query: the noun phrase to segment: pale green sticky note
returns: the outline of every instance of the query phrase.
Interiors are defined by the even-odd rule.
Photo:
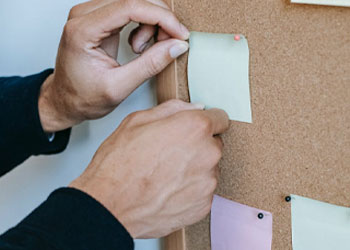
[[[292,231],[292,236],[293,250],[350,250],[350,208],[338,206],[323,202],[310,199],[295,195],[291,195]]]
[[[328,5],[335,6],[350,7],[350,0],[291,0],[292,3],[308,4],[319,5]]]
[[[236,36],[231,34],[219,34],[195,32],[191,32],[190,41],[190,47],[188,63],[188,83],[191,102],[196,103],[202,103],[206,105],[206,108],[219,108],[225,110],[228,114],[230,119],[245,122],[252,122],[249,81],[249,52],[247,40],[243,35]]]

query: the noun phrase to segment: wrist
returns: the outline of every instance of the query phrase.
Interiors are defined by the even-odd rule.
[[[38,105],[40,119],[43,130],[47,133],[52,133],[64,130],[74,125],[70,120],[66,118],[67,116],[61,111],[65,109],[60,106],[56,99],[55,94],[52,87],[54,79],[54,74],[51,74],[45,81],[41,87],[39,96]]]

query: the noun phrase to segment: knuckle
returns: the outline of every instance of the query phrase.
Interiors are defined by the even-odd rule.
[[[179,112],[176,116],[177,116],[177,121],[182,124],[187,128],[192,129],[192,127],[196,127],[195,126],[193,123],[193,114],[190,113],[192,112],[186,111],[181,111],[183,112]]]
[[[211,132],[213,125],[210,119],[207,117],[203,115],[199,114],[195,115],[192,118],[193,125],[195,126],[197,130],[203,134],[208,134]]]
[[[170,106],[179,106],[183,104],[184,102],[178,99],[172,99],[166,102],[166,104]]]
[[[70,44],[74,44],[76,48],[82,48],[86,38],[91,36],[89,28],[86,26],[84,17],[80,17],[68,20],[64,27],[63,34],[63,42]]]
[[[163,104],[168,108],[177,109],[183,106],[184,104],[184,102],[180,100],[176,99],[172,99],[168,101]]]
[[[203,115],[199,112],[193,111],[183,111],[178,113],[178,118],[180,123],[184,125],[189,131],[195,131],[195,135],[200,137],[211,133],[212,125],[211,120],[207,117]]]
[[[139,0],[124,0],[124,5],[125,5],[130,9],[134,9],[138,7],[139,5]]]
[[[72,41],[75,36],[76,36],[78,30],[78,25],[77,21],[74,20],[76,19],[72,19],[72,20],[67,21],[67,23],[65,24],[63,33],[66,40],[68,42]]]
[[[141,113],[141,111],[135,111],[137,112],[130,113],[124,120],[125,123],[131,124],[135,123]]]
[[[81,15],[81,4],[77,4],[79,5],[74,6],[70,9],[68,18],[69,20],[79,16]]]

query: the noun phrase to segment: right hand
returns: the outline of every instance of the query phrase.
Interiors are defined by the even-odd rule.
[[[69,19],[65,26],[58,51],[56,64],[54,73],[46,79],[40,90],[39,103],[39,113],[42,126],[45,132],[56,132],[73,126],[85,120],[98,119],[110,113],[130,94],[147,79],[159,73],[176,58],[188,50],[188,43],[183,40],[189,39],[189,32],[164,2],[160,0],[94,0],[75,6],[71,11]],[[118,53],[119,35],[123,28],[132,21],[141,24],[130,36],[130,43],[133,50],[141,55],[128,63],[121,65],[116,61]],[[158,34],[156,43],[146,50],[150,45],[149,41],[156,33]],[[159,28],[159,33],[155,32]]]
[[[203,111],[203,106],[191,104],[176,100],[172,100],[149,110],[137,112],[130,115],[125,119],[117,130],[101,145],[87,169],[81,176],[72,182],[70,186],[86,192],[104,205],[125,227],[134,238],[154,238],[161,237],[200,220],[206,216],[210,210],[214,191],[217,185],[218,169],[217,165],[222,155],[222,141],[217,135],[225,131],[229,125],[228,115],[223,111],[218,109],[214,109]]]

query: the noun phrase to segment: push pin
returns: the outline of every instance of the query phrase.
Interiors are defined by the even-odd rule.
[[[258,216],[259,219],[263,219],[264,218],[264,214],[263,213],[259,213]]]
[[[291,196],[286,196],[285,199],[286,202],[290,202],[291,200]]]
[[[239,41],[241,39],[240,35],[235,35],[234,38],[235,41]]]

